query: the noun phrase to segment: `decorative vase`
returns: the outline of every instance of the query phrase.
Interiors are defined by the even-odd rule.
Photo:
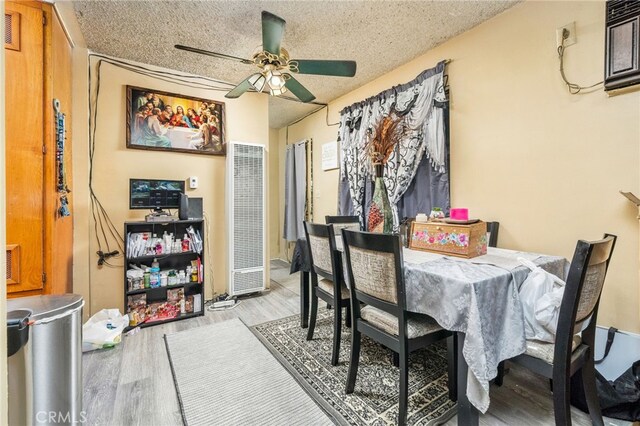
[[[368,208],[367,229],[369,232],[388,233],[393,233],[393,217],[386,189],[383,179],[383,164],[375,164],[375,171],[376,175],[374,192]]]

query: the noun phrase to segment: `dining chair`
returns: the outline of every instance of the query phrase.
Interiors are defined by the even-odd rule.
[[[357,230],[361,229],[359,218],[358,216],[337,216],[325,215],[325,223],[330,224],[334,224],[334,230],[339,236],[341,229],[345,228]]]
[[[350,296],[343,279],[341,255],[336,249],[335,236],[333,225],[315,224],[304,221],[306,238],[309,249],[310,262],[312,266],[311,275],[311,297],[310,316],[307,339],[312,341],[316,324],[318,305],[318,299],[322,299],[334,308],[334,332],[331,362],[333,366],[338,365],[342,325],[342,307],[346,308],[346,315],[345,322],[348,328],[351,324],[351,310],[349,300]]]
[[[400,235],[392,235],[354,231],[343,228],[342,233],[350,286],[352,321],[352,334],[350,363],[345,393],[350,394],[354,392],[360,357],[361,335],[363,334],[399,354],[400,382],[398,424],[405,424],[407,417],[408,389],[408,364],[410,352],[423,348],[436,341],[452,336],[452,333],[441,328],[434,319],[428,316],[411,313],[406,310],[404,274],[402,268],[403,262]],[[454,375],[450,373],[449,378],[450,391],[455,388]]]
[[[526,352],[508,361],[522,365],[539,374],[551,379],[556,425],[571,425],[570,400],[570,382],[572,375],[580,373],[592,425],[603,425],[603,421],[596,390],[594,358],[596,325],[599,302],[608,267],[617,237],[606,233],[603,239],[591,242],[582,240],[578,241],[570,267],[559,312],[555,343],[549,343],[531,340],[526,342]]]
[[[487,228],[487,243],[488,247],[497,247],[498,234],[499,228],[499,222],[493,221],[491,222],[486,222]]]
[[[338,215],[334,216],[330,215],[325,215],[325,224],[334,224],[334,231],[338,237],[341,237],[341,229],[345,228],[357,230],[360,230],[361,228],[358,216],[352,215],[354,216],[344,215],[345,216]],[[333,307],[329,304],[327,304],[327,309],[331,309]]]

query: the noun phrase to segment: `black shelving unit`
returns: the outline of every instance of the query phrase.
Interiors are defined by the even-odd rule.
[[[146,294],[146,300],[147,304],[163,302],[167,300],[167,290],[175,288],[184,288],[184,297],[200,295],[200,310],[190,313],[180,314],[176,317],[158,321],[145,322],[137,326],[146,327],[165,323],[204,315],[204,295],[205,269],[204,243],[201,254],[191,251],[165,254],[131,257],[126,252],[126,266],[124,270],[124,312],[129,312],[128,308],[129,296],[141,294]],[[129,290],[126,272],[132,263],[138,266],[150,266],[154,259],[158,261],[161,271],[172,270],[183,270],[190,265],[192,260],[199,259],[202,266],[201,278],[199,282],[190,282],[168,286],[151,288],[144,288],[133,290]],[[175,238],[182,238],[189,226],[193,226],[194,230],[198,231],[204,242],[206,237],[202,220],[182,220],[166,222],[125,222],[125,237],[128,241],[129,233],[139,233],[148,232],[161,237],[166,230],[167,234],[173,233]]]

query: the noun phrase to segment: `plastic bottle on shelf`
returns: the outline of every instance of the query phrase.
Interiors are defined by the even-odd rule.
[[[150,268],[145,268],[145,271],[143,276],[144,288],[150,288]]]
[[[172,270],[168,273],[168,285],[171,286],[178,284],[176,272]]]
[[[152,271],[150,274],[150,288],[155,288],[159,287],[159,278],[160,280],[159,274],[158,272]]]
[[[152,234],[152,238],[149,239],[147,245],[147,251],[146,255],[149,255],[156,254],[157,235],[156,234]]]
[[[150,286],[151,288],[155,288],[160,286],[160,271],[159,264],[157,260],[158,259],[154,259],[152,263],[152,266],[150,270]]]
[[[167,253],[172,253],[172,251],[173,243],[172,245],[173,234],[166,234],[166,231],[163,239],[166,252]]]
[[[182,240],[182,252],[186,252],[190,250],[190,241],[187,235],[188,234],[184,234],[184,238]]]
[[[160,284],[162,287],[166,287],[168,284],[168,276],[166,272],[161,272],[160,275]]]

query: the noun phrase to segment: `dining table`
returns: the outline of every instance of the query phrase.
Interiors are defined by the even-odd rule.
[[[413,250],[405,247],[402,252],[406,297],[406,307],[408,311],[428,315],[437,321],[441,327],[455,333],[454,348],[458,352],[456,373],[458,425],[479,425],[479,415],[486,412],[490,404],[489,384],[497,376],[499,363],[524,353],[526,349],[525,329],[523,309],[518,290],[531,271],[521,263],[520,258],[532,261],[535,265],[565,280],[569,264],[563,257],[489,247],[486,254],[468,259],[432,252]],[[304,238],[299,238],[292,257],[290,273],[300,272],[300,323],[303,328],[308,327],[311,267],[308,244]],[[342,253],[343,265],[346,265],[340,236],[336,236],[336,249]]]

